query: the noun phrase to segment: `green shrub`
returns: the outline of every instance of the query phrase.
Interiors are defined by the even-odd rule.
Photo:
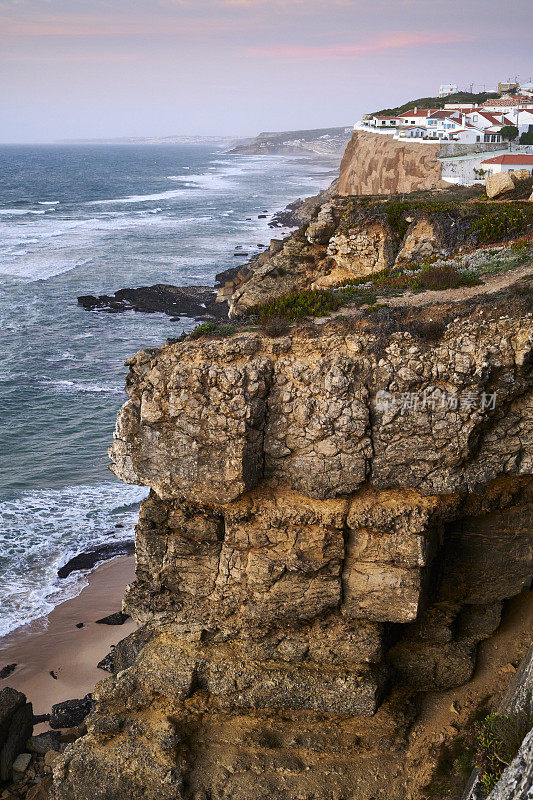
[[[413,287],[417,290],[443,290],[453,288],[467,287],[479,285],[483,282],[472,271],[460,271],[456,267],[449,265],[444,265],[436,267],[429,267],[425,268],[413,278]]]
[[[258,305],[248,310],[247,315],[257,316],[262,323],[274,318],[283,318],[291,323],[307,317],[315,317],[324,316],[338,309],[342,303],[341,297],[326,290],[301,290],[292,292],[278,298],[272,299],[263,304]]]
[[[471,223],[470,232],[476,234],[478,241],[483,244],[490,244],[514,238],[524,233],[533,222],[533,210],[525,205],[513,205],[477,208],[478,213]]]
[[[476,727],[476,733],[474,763],[478,771],[479,777],[486,793],[489,794],[498,782],[504,770],[512,761],[518,752],[524,737],[530,729],[532,721],[530,714],[524,713],[510,717],[495,713],[491,713],[480,723]]]
[[[229,324],[221,324],[211,321],[197,325],[189,335],[189,338],[196,339],[203,337],[212,337],[223,338],[234,334],[237,330],[236,326]]]

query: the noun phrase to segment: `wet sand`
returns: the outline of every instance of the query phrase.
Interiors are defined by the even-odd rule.
[[[8,686],[24,692],[33,705],[35,714],[49,713],[53,703],[75,698],[81,698],[93,690],[95,684],[110,675],[95,666],[115,644],[135,630],[136,626],[130,619],[120,626],[95,624],[96,620],[120,610],[125,587],[134,577],[134,557],[120,557],[99,567],[88,577],[88,584],[77,597],[58,606],[49,614],[47,620],[38,620],[13,632],[0,640],[0,668],[13,663],[17,664],[15,671],[5,679],[0,679],[0,689]],[[75,626],[80,622],[85,623],[82,629]],[[51,670],[57,675],[57,680],[50,675]]]

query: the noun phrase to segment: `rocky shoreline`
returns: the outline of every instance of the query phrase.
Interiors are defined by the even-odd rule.
[[[117,669],[135,653],[135,626],[128,616],[118,611],[125,588],[133,573],[133,560],[132,556],[107,562],[90,574],[88,584],[78,596],[61,604],[52,611],[47,620],[21,628],[0,640],[0,762],[2,773],[0,780],[0,796],[2,800],[24,798],[31,800],[46,800],[51,789],[53,764],[67,747],[86,733],[85,719],[93,708],[92,693],[94,685],[116,665]]]
[[[258,251],[250,259],[248,253],[239,245],[235,246],[234,256],[247,260],[241,265],[226,269],[215,276],[214,286],[177,286],[169,284],[159,284],[141,287],[119,289],[112,295],[84,295],[77,298],[78,304],[86,310],[113,314],[131,311],[143,313],[163,313],[170,317],[172,321],[178,321],[182,318],[192,319],[198,322],[221,321],[228,318],[228,306],[220,289],[248,277],[265,256],[273,252],[285,238],[272,240],[269,247],[257,244]],[[287,231],[289,237],[291,231],[309,222],[323,204],[334,196],[338,181],[334,181],[331,186],[314,196],[304,199],[300,198],[288,204],[283,210],[273,214],[268,224],[271,229],[282,229]],[[264,212],[259,218],[266,218],[269,212]]]

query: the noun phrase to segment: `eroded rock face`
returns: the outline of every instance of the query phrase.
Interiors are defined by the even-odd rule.
[[[352,277],[363,277],[388,268],[394,263],[394,238],[389,226],[385,221],[379,219],[369,223],[363,219],[358,226],[350,229],[346,232],[339,233],[330,239],[328,247],[328,255],[334,258],[337,267],[345,270]]]
[[[438,159],[440,144],[395,141],[392,137],[363,132],[355,131],[347,148],[341,164],[338,190],[340,195],[387,195],[417,191],[443,185],[441,164]]]
[[[408,729],[415,716],[414,692],[443,690],[466,682],[473,672],[477,645],[498,627],[503,600],[522,591],[531,575],[532,316],[515,310],[503,315],[474,305],[450,323],[439,343],[427,344],[402,331],[382,342],[379,330],[356,333],[339,323],[273,340],[253,331],[221,341],[188,341],[137,354],[129,363],[128,402],[120,412],[112,455],[117,476],[151,487],[137,526],[136,581],[129,587],[124,606],[145,632],[116,675],[101,682],[95,692],[96,707],[87,720],[88,735],[69,748],[55,769],[54,800],[118,800],[122,798],[247,800],[276,797],[282,800],[405,799],[407,776],[402,774]]]
[[[237,308],[240,314],[267,299],[280,297],[289,292],[308,287],[324,271],[319,262],[326,256],[325,249],[318,245],[311,245],[303,236],[295,235],[282,243],[281,251],[275,248],[270,258],[268,253],[257,263],[250,278],[237,287],[230,300],[230,316],[235,314]]]
[[[337,287],[353,280],[372,276],[395,267],[417,266],[438,259],[457,256],[480,243],[480,228],[475,224],[484,213],[485,206],[473,203],[439,202],[438,196],[431,194],[428,202],[395,198],[382,198],[331,197],[317,210],[311,222],[284,240],[278,241],[251,263],[237,283],[230,283],[220,290],[219,300],[229,301],[229,317],[240,317],[252,311],[257,306],[296,291]]]
[[[460,225],[458,221],[453,221],[453,223],[443,224],[434,216],[422,213],[418,215],[411,223],[395,261],[395,265],[423,263],[433,258],[449,256],[457,242]]]

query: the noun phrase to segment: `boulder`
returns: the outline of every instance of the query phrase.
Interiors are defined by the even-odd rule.
[[[129,619],[129,615],[122,612],[123,611],[118,611],[96,621],[96,624],[100,624],[114,626],[118,626],[122,625]]]
[[[510,172],[511,177],[515,183],[531,178],[531,171],[527,169],[520,169],[518,170],[514,170]]]
[[[31,703],[27,703],[25,695],[8,687],[0,691],[0,781],[7,781],[11,779],[13,764],[20,753],[24,752],[26,743],[33,730],[33,711]]]
[[[9,664],[0,669],[0,679],[4,679],[10,676],[15,669],[16,669],[17,665],[16,663],[12,663],[14,664]]]
[[[115,674],[132,666],[139,653],[153,636],[147,629],[140,628],[118,643],[115,648],[112,654],[113,660],[113,671]]]
[[[111,673],[113,672],[113,651],[111,651],[101,660],[97,663],[97,668]]]
[[[512,190],[516,187],[511,176],[508,172],[500,172],[486,178],[485,184],[487,197],[492,199]]]
[[[14,762],[12,766],[13,776],[14,782],[20,781],[28,768],[31,762],[32,756],[30,753],[23,753],[18,755]]]
[[[93,703],[91,695],[87,695],[82,699],[75,699],[56,704],[52,706],[52,712],[50,720],[50,727],[54,729],[65,728],[70,728],[81,724],[92,708]]]
[[[34,736],[30,737],[27,742],[27,749],[31,752],[33,752],[39,755],[43,755],[52,750],[60,751],[60,734],[55,732],[47,731],[47,732]]]
[[[26,800],[48,800],[49,796],[49,791],[52,784],[52,775],[46,775],[39,783],[29,789],[26,795]]]

